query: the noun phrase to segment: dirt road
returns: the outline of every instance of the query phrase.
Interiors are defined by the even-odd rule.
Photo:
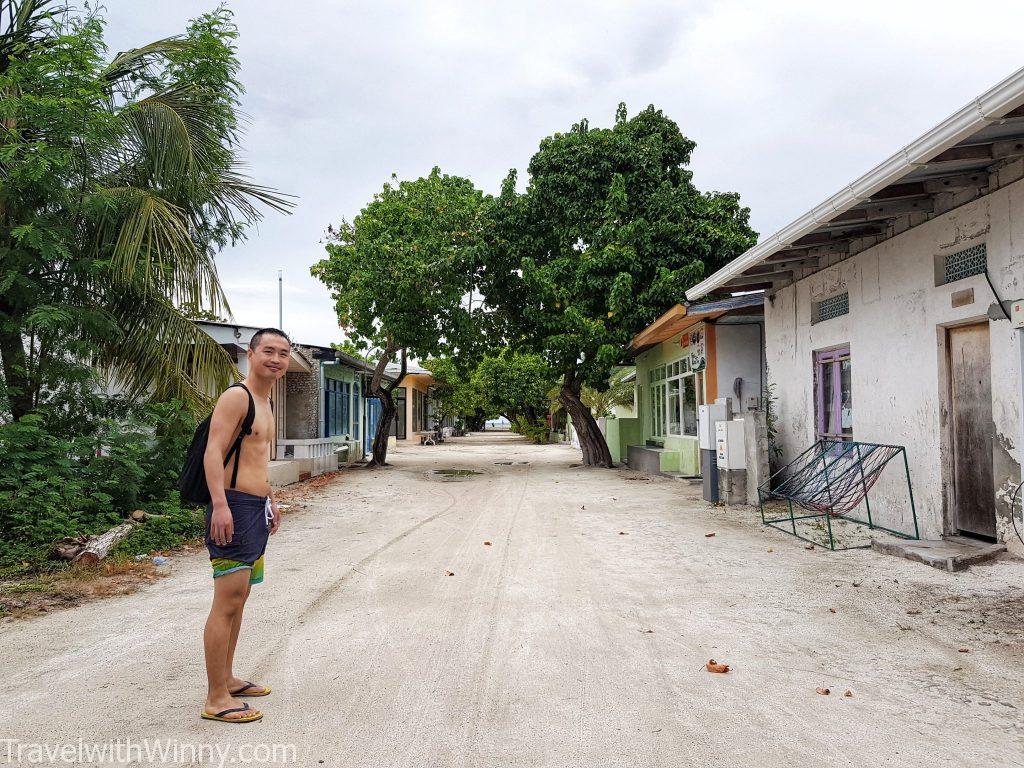
[[[189,744],[294,744],[299,765],[424,768],[475,766],[915,766],[1024,766],[1024,562],[1011,560],[953,575],[870,552],[827,553],[759,525],[755,511],[726,511],[705,505],[691,486],[668,479],[640,480],[628,471],[570,468],[578,453],[562,446],[531,446],[509,437],[482,436],[393,452],[394,467],[382,472],[349,471],[287,516],[268,553],[267,582],[255,590],[239,650],[239,674],[273,686],[261,724],[229,726],[200,721],[203,678],[200,638],[211,587],[203,554],[175,558],[172,574],[137,593],[26,621],[1,623],[3,692],[0,702],[0,765],[6,738],[21,743],[164,739]],[[470,468],[484,473],[449,482],[428,473],[437,468]],[[703,663],[713,657],[734,667],[726,676],[706,673]]]

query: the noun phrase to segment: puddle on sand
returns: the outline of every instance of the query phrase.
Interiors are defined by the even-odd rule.
[[[445,469],[432,469],[427,472],[428,477],[435,477],[444,480],[462,479],[471,476],[484,474],[476,470],[447,468]]]

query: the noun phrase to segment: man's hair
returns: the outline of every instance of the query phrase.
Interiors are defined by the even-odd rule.
[[[264,335],[275,335],[283,338],[291,344],[291,338],[284,332],[276,328],[262,328],[253,335],[249,343],[249,349],[255,351],[257,348]]]

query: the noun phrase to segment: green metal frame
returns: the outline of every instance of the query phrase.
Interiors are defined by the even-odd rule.
[[[904,446],[851,441],[819,440],[784,467],[776,471],[758,488],[759,506],[763,524],[818,546],[824,546],[821,542],[808,538],[797,531],[796,521],[824,518],[828,539],[828,548],[832,551],[869,548],[871,543],[837,547],[832,525],[833,517],[861,525],[865,525],[871,530],[880,530],[904,539],[918,540],[920,536],[906,450]],[[869,489],[864,472],[862,446],[897,449],[895,453],[886,460],[883,468],[898,455],[902,455],[904,465],[908,496],[913,522],[913,533],[895,530],[876,524],[872,518],[869,495]],[[824,474],[829,498],[829,509],[800,515],[794,514],[793,499],[773,494],[771,487],[775,478],[809,453],[821,449],[822,470]],[[828,473],[829,465],[826,459],[825,445],[838,442],[853,444],[857,452],[856,466],[859,470],[864,490],[864,500],[868,520],[861,520],[846,514],[835,513]],[[765,501],[774,499],[788,502],[789,515],[771,519],[765,514]]]

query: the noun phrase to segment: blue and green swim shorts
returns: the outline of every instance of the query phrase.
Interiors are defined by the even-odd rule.
[[[233,535],[231,541],[224,545],[217,545],[210,536],[210,527],[212,512],[212,503],[206,506],[206,544],[209,552],[214,578],[243,569],[250,570],[249,584],[262,583],[264,576],[264,555],[269,536],[272,514],[269,497],[255,495],[227,488],[225,492],[233,520]]]

